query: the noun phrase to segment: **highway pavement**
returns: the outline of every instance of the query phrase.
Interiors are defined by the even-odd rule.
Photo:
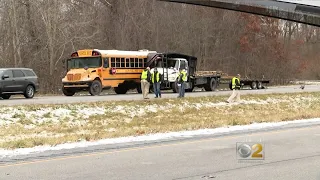
[[[0,99],[0,106],[24,105],[31,104],[67,104],[72,103],[91,102],[112,101],[135,100],[142,100],[142,94],[130,94],[120,95],[103,95],[99,96],[81,95],[71,97],[61,96],[41,96],[43,97],[36,96],[32,99],[26,99],[20,96],[12,96],[12,98],[8,100]],[[303,90],[299,88],[299,85],[294,85],[291,86],[270,87],[266,89],[254,90],[248,89],[241,92],[243,95],[248,94],[262,94],[283,93],[307,92],[320,92],[320,85],[306,85],[305,89]],[[213,96],[230,95],[231,91],[229,90],[223,90],[225,91],[220,91],[206,92],[206,91],[186,93],[186,97],[194,97],[209,96]],[[163,93],[163,98],[176,98],[178,94],[174,93]],[[149,97],[153,98],[152,92]]]
[[[46,180],[65,180],[69,179],[84,180],[176,180],[202,180],[206,179],[227,180],[268,180],[272,179],[287,180],[299,179],[320,180],[320,124],[316,125],[301,127],[293,127],[261,132],[236,134],[211,137],[195,138],[164,143],[155,143],[148,145],[139,145],[126,148],[116,147],[93,152],[54,157],[48,157],[24,161],[20,160],[14,163],[10,162],[0,164],[0,179],[9,180],[33,180],[37,179]],[[262,143],[264,152],[264,160],[250,160],[241,161],[237,159],[236,142],[241,142]]]

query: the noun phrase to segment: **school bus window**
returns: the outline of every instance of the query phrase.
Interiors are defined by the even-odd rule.
[[[144,62],[143,67],[146,67],[147,63],[147,58],[144,58]]]
[[[111,58],[111,67],[116,67],[115,58]]]
[[[121,63],[120,65],[121,62],[121,59],[120,58],[116,58],[116,67],[120,67]]]
[[[139,67],[139,59],[137,58],[135,58],[135,67]]]
[[[130,59],[128,58],[126,58],[126,67],[130,67]]]
[[[125,67],[125,58],[121,58],[121,67]]]
[[[107,68],[109,67],[109,58],[104,58],[104,66],[102,67]]]
[[[139,67],[143,67],[143,59],[139,59]]]
[[[134,64],[135,66],[135,62],[134,58],[130,58],[130,61],[131,67],[135,67]]]

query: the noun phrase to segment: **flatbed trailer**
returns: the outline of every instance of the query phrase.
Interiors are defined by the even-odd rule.
[[[240,78],[241,89],[247,86],[248,86],[252,89],[265,89],[268,83],[269,85],[270,81],[271,80],[261,79],[254,79],[246,78],[242,79]],[[222,77],[221,79],[221,83],[224,84],[229,84],[229,87],[232,91],[232,85],[231,83],[232,77]]]

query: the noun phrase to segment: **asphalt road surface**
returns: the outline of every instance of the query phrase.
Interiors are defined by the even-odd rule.
[[[126,94],[124,95],[113,95],[91,96],[75,96],[71,97],[61,96],[51,96],[37,97],[37,96],[32,99],[26,99],[22,97],[16,97],[12,96],[12,98],[8,100],[0,100],[0,105],[4,105],[8,106],[13,105],[39,104],[67,104],[71,103],[90,102],[109,101],[132,100],[142,100],[142,94]],[[256,90],[252,90],[250,89],[246,90],[242,90],[242,94],[261,94],[282,93],[306,92],[316,92],[320,91],[320,85],[307,85],[303,91],[298,84],[293,86],[271,87],[266,89]],[[196,92],[186,93],[186,97],[214,96],[218,95],[230,95],[231,91],[216,91],[212,92]],[[162,97],[165,98],[176,98],[178,94],[174,93],[164,93]],[[148,95],[152,99],[154,95],[152,93]]]
[[[294,128],[281,129],[270,131],[214,137],[210,137],[180,141],[175,141],[167,143],[154,144],[146,146],[138,146],[129,148],[111,149],[99,152],[58,157],[50,159],[46,158],[35,161],[18,162],[14,164],[6,163],[0,165],[0,179],[7,180],[67,180],[71,179],[82,180],[158,180],[202,180],[206,179],[229,180],[268,180],[272,179],[287,180],[299,179],[320,180],[320,125],[314,125],[313,126]],[[251,160],[241,161],[237,160],[236,147],[236,142],[261,142],[263,145],[265,160]]]

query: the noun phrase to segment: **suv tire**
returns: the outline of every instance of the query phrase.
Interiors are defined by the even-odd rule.
[[[33,98],[35,93],[35,89],[32,85],[28,85],[25,90],[24,95],[24,97],[29,99]]]

